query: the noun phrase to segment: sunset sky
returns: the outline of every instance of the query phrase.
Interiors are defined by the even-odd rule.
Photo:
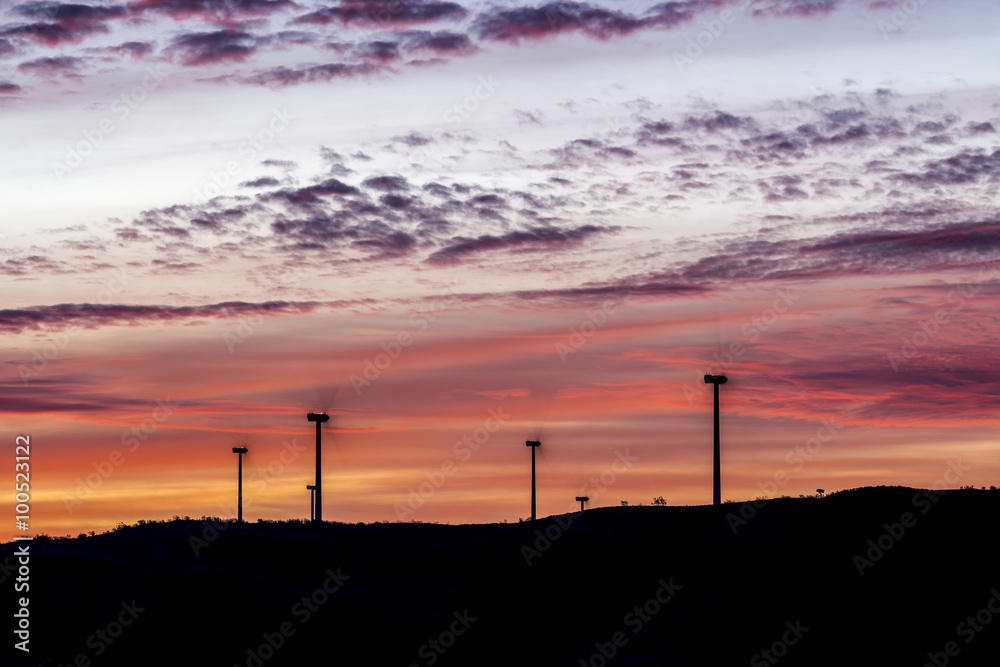
[[[245,519],[308,518],[314,458],[313,410],[334,415],[324,434],[324,519],[339,521],[511,522],[530,515],[530,439],[539,439],[539,516],[566,512],[583,493],[597,506],[643,503],[708,504],[712,493],[712,394],[703,374],[728,374],[722,393],[722,498],[737,500],[884,484],[932,487],[998,484],[1000,244],[1000,13],[996,2],[964,0],[737,0],[555,2],[547,4],[421,0],[124,0],[20,3],[0,0],[0,238],[2,365],[0,425],[11,451],[17,434],[31,435],[32,533],[72,534],[176,515],[226,516],[236,499],[236,445],[244,445]]]

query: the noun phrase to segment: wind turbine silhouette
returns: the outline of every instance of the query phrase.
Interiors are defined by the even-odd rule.
[[[238,466],[238,512],[237,523],[243,523],[242,512],[242,467],[243,457],[248,451],[248,447],[233,447],[232,449],[233,453],[237,453],[239,461]]]
[[[543,399],[545,408],[539,411],[534,409],[539,403],[537,390],[530,390],[526,393],[516,393],[514,398],[508,398],[508,405],[523,406],[530,422],[534,422],[534,427],[529,427],[524,431],[526,436],[525,445],[531,447],[532,452],[531,459],[532,463],[531,482],[531,521],[537,520],[536,451],[540,449],[539,455],[543,464],[547,467],[546,454],[546,449],[541,447],[541,443],[545,439],[542,426],[538,425],[540,413],[542,416],[540,421],[545,422],[545,418],[552,399],[550,394],[547,401]],[[510,445],[503,443],[504,450]],[[529,399],[522,403],[520,399]]]
[[[315,493],[316,485],[306,485],[307,490],[310,490],[310,521],[314,520],[315,512]]]
[[[531,487],[531,521],[537,520],[536,485],[536,463],[535,456],[537,449],[541,459],[548,471],[548,467],[546,449],[541,448],[541,444],[545,433],[544,425],[535,428],[532,438],[526,441],[526,446],[532,447],[532,464]],[[543,417],[543,422],[547,420]],[[548,408],[546,408],[546,413],[548,412]]]
[[[714,454],[713,477],[713,505],[721,505],[721,475],[720,452],[720,433],[719,410],[719,386],[727,382],[728,378],[723,375],[704,375],[704,382],[713,385],[714,393]]]
[[[307,421],[316,423],[316,446],[315,469],[315,480],[311,490],[314,497],[312,516],[312,522],[318,524],[322,522],[322,467],[321,428],[322,424],[330,420],[330,416],[326,411],[331,407],[335,396],[340,392],[340,384],[332,388],[324,388],[322,397],[318,387],[313,388],[314,399],[313,403],[321,406],[320,411],[311,411],[307,413]]]
[[[248,448],[253,442],[250,436],[245,433],[232,433],[233,443],[232,452],[238,454],[238,492],[237,515],[237,523],[243,523],[242,512],[242,467],[244,455],[248,454]]]
[[[315,509],[313,522],[318,524],[322,522],[322,477],[321,454],[321,424],[330,420],[330,416],[324,413],[310,413],[307,414],[307,420],[316,423],[316,446],[315,469]]]
[[[536,440],[529,440],[524,443],[532,449],[531,460],[531,519],[532,521],[536,520],[536,475],[535,454],[535,450],[541,446],[541,442]]]
[[[524,441],[525,447],[531,447],[531,520],[534,521],[538,518],[537,503],[537,495],[535,481],[535,450],[538,450],[539,455],[545,465],[545,470],[549,469],[548,457],[546,454],[547,449],[542,449],[542,439],[548,440],[545,431],[545,425],[548,421],[548,414],[552,407],[553,396],[549,396],[545,403],[545,407],[541,417],[542,425],[535,425],[529,440]],[[540,398],[540,395],[534,398]]]

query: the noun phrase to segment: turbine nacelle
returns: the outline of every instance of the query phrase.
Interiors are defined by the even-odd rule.
[[[725,383],[729,380],[726,376],[722,375],[704,375],[704,382],[708,384],[713,384],[720,385]]]
[[[330,416],[324,413],[307,413],[307,420],[313,422],[327,422],[330,418]]]

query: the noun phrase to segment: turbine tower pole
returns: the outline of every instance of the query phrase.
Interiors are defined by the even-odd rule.
[[[535,457],[535,449],[541,445],[540,441],[526,441],[526,446],[531,447],[532,455],[531,488],[531,519],[532,521],[536,520],[536,490]]]
[[[705,383],[713,384],[714,396],[714,454],[713,477],[713,505],[721,505],[721,472],[720,451],[719,386],[727,382],[728,378],[723,375],[705,375],[704,378]]]
[[[243,523],[242,510],[242,463],[243,455],[249,450],[245,447],[234,447],[232,451],[238,454],[238,512],[237,523]]]
[[[719,383],[713,383],[714,397],[714,456],[713,479],[713,504],[717,505],[721,504],[721,471],[720,450],[719,387]]]
[[[315,468],[315,501],[314,519],[317,523],[322,521],[322,485],[321,462],[321,422],[316,421],[316,445]]]

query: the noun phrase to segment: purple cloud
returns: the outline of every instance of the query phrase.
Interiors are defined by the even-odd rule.
[[[414,24],[445,20],[456,20],[464,18],[467,14],[466,10],[454,2],[437,2],[433,0],[344,0],[337,5],[330,5],[296,18],[295,23],[308,23],[324,25],[336,22],[344,25],[351,24],[373,27],[383,27],[404,24]]]
[[[76,79],[80,78],[78,71],[84,62],[82,58],[67,56],[58,56],[56,57],[44,57],[22,63],[18,66],[18,70],[27,74],[36,74],[50,79],[59,77]]]
[[[172,54],[177,54],[185,66],[196,66],[231,61],[243,61],[255,53],[258,39],[248,33],[227,29],[212,32],[194,33],[183,35],[175,39],[167,51]]]
[[[256,74],[238,79],[244,83],[278,88],[307,83],[318,83],[329,82],[336,79],[370,76],[382,71],[382,66],[369,63],[350,64],[340,63],[334,63],[293,69],[282,66],[260,72]]]
[[[431,254],[426,261],[431,264],[442,265],[456,264],[475,255],[490,252],[505,251],[534,252],[579,245],[589,238],[599,235],[617,233],[620,227],[604,227],[588,224],[573,228],[537,227],[521,231],[513,231],[500,235],[482,235],[476,238],[456,237],[445,247]],[[478,203],[496,205],[499,201],[491,200]]]

